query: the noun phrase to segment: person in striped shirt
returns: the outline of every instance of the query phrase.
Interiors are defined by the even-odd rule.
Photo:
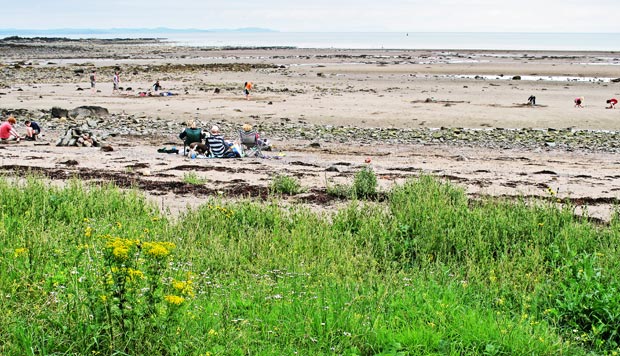
[[[232,149],[233,143],[226,141],[220,131],[219,127],[214,125],[211,129],[211,134],[206,140],[211,152],[212,157],[217,158],[232,158],[239,157],[238,153],[234,152]]]

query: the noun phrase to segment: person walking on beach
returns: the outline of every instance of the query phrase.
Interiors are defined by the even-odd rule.
[[[118,71],[116,71],[113,77],[113,94],[115,94],[119,92],[120,76]]]
[[[13,126],[16,124],[16,119],[11,115],[5,122],[0,125],[0,142],[3,143],[15,142],[19,142],[21,138],[19,136]]]
[[[89,75],[91,89],[91,93],[94,94],[96,90],[95,88],[96,82],[96,71],[93,69],[91,72],[90,77]]]
[[[613,98],[606,101],[606,103],[609,104],[609,107],[605,107],[608,109],[614,109],[616,104],[618,103],[618,100],[615,98]]]
[[[583,105],[584,97],[578,97],[574,99],[575,107],[576,108],[583,108],[582,103]]]
[[[531,106],[535,106],[536,104],[536,97],[533,95],[532,95],[528,98],[528,102]]]
[[[247,100],[249,100],[250,90],[252,89],[253,85],[253,83],[251,82],[245,82],[244,85],[244,91],[246,99]]]

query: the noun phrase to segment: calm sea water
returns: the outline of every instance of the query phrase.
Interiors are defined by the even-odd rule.
[[[44,31],[39,33],[33,32],[0,30],[0,37],[17,35],[22,36],[34,36],[84,38],[128,38],[151,37],[164,38],[168,41],[181,45],[214,47],[235,46],[249,47],[280,46],[304,48],[382,49],[458,49],[509,50],[556,50],[579,51],[620,51],[620,33],[443,33],[431,32],[427,33],[413,32],[341,32],[337,33],[319,32],[258,32],[224,31],[205,32],[177,31],[172,32],[160,31],[144,31],[97,33],[85,33]]]

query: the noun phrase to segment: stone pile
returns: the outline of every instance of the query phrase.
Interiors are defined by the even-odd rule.
[[[72,127],[67,130],[65,135],[56,141],[56,146],[67,146],[90,147],[100,147],[101,143],[100,139],[95,136],[91,131],[87,130],[77,127]]]

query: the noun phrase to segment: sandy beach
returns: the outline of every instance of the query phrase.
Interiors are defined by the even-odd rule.
[[[123,187],[138,186],[164,210],[176,214],[188,206],[198,206],[211,196],[267,198],[271,177],[283,173],[297,177],[309,192],[290,198],[318,209],[331,209],[345,203],[326,194],[327,184],[349,182],[369,158],[383,190],[423,173],[448,179],[466,190],[472,197],[550,197],[549,188],[562,199],[572,200],[578,214],[586,210],[589,216],[609,220],[620,189],[618,133],[620,129],[620,108],[607,110],[605,100],[620,96],[620,52],[439,51],[319,50],[284,48],[241,49],[213,49],[181,47],[146,41],[4,41],[0,45],[0,111],[4,120],[11,113],[18,118],[17,130],[23,134],[25,118],[40,122],[44,135],[39,141],[0,146],[3,174],[21,176],[29,169],[59,181],[75,176],[94,181],[111,180]],[[177,136],[192,118],[205,128],[217,123],[232,140],[243,123],[255,125],[276,146],[269,159],[188,159],[181,155],[157,153],[159,147],[183,146]],[[56,141],[68,128],[88,121],[114,150],[108,153],[93,147],[56,147]],[[52,118],[52,106],[70,110],[80,106],[101,106],[110,112],[106,117]],[[171,96],[140,97],[157,79]],[[120,68],[122,93],[112,94],[112,74]],[[208,181],[198,186],[182,182],[189,171]],[[92,68],[97,70],[96,93],[91,92],[88,76]],[[249,100],[244,100],[243,82],[255,83]],[[584,97],[584,108],[574,108],[573,98]],[[526,105],[529,95],[536,96],[536,106]]]

